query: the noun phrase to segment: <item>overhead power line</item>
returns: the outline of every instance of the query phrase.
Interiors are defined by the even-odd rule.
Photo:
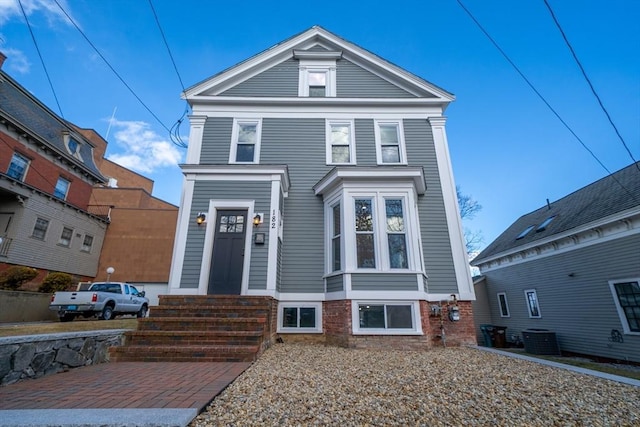
[[[125,81],[91,41],[89,39],[86,35],[79,27],[76,23],[60,4],[58,0],[54,0],[54,1],[60,9],[79,32],[94,50],[101,58],[116,76],[131,93],[140,103],[156,120],[167,132],[171,132],[169,128],[164,124],[142,100],[135,92]]]
[[[612,173],[583,141],[563,119],[559,114],[549,103],[539,91],[535,87],[524,74],[491,36],[474,16],[464,5],[461,0],[456,0],[459,5],[478,27],[521,77],[533,91],[543,102],[565,127],[576,139],[581,145],[597,162],[631,197],[636,198],[633,193],[626,188],[620,181],[615,178]]]
[[[576,53],[566,35],[548,1],[544,0],[544,2],[554,22],[561,34],[564,40],[579,68],[583,76],[588,84],[600,107],[606,116],[609,122],[626,150],[638,169],[640,170],[638,163],[612,119],[609,113],[605,107],[600,97],[596,91],[583,66],[578,58]]]
[[[42,65],[50,87],[51,89],[61,117],[64,118],[64,116],[57,96],[53,85],[43,58],[34,34],[26,13],[23,7],[21,0],[17,0],[25,20],[35,47]]]
[[[162,37],[164,43],[183,91],[184,92],[186,91],[175,61],[170,49],[166,38],[153,4],[152,0],[149,0],[149,4]],[[177,145],[186,148],[187,144],[183,141],[179,132],[180,125],[184,119],[189,110],[189,106],[185,99],[186,106],[181,118],[174,124],[169,132],[172,142]]]

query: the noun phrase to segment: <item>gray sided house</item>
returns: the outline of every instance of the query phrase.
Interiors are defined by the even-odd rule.
[[[485,300],[485,307],[475,307],[475,313],[489,313],[476,321],[506,327],[506,339],[511,341],[527,329],[544,329],[554,333],[561,351],[640,363],[640,163],[635,163],[535,211],[522,216],[473,260],[472,264],[478,266],[483,277],[476,285],[478,301]]]
[[[92,186],[106,181],[94,162],[94,146],[70,124],[49,109],[6,73],[0,70],[0,271],[12,265],[30,266],[37,269],[43,274],[52,271],[70,273],[80,280],[95,277],[103,240],[107,226],[106,210],[95,210],[91,203]],[[0,53],[0,67],[5,57]]]
[[[474,343],[471,308],[474,292],[467,263],[446,136],[444,110],[454,98],[450,93],[319,27],[313,27],[186,90],[184,96],[193,109],[182,196],[168,293],[193,295],[226,294],[270,296],[278,301],[278,334],[311,334],[341,345],[355,345],[368,339],[382,343],[400,339],[417,348],[437,344],[440,325],[437,316],[430,316],[432,307],[459,305],[461,321],[445,323],[448,340]]]

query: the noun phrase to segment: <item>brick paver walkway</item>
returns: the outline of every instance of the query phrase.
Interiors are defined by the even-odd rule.
[[[69,371],[0,387],[0,410],[29,409],[79,409],[102,408],[196,408],[199,412],[218,394],[252,364],[250,363],[167,362],[120,362],[118,363],[107,363],[79,368]]]

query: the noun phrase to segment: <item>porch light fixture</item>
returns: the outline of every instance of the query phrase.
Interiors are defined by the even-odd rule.
[[[110,277],[115,271],[116,270],[112,267],[108,267],[106,270],[107,276],[107,280],[105,281],[109,282],[110,281]]]
[[[258,227],[262,221],[260,214],[256,214],[253,219],[253,223],[254,227]]]
[[[206,223],[206,217],[205,213],[199,212],[196,218],[196,222],[199,226],[205,223]]]

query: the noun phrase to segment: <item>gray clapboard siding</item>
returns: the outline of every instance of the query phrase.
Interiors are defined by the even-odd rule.
[[[426,272],[428,276],[428,292],[433,293],[454,293],[458,291],[449,234],[435,149],[431,128],[426,120],[413,119],[409,120],[405,119],[403,123],[406,143],[407,156],[410,166],[422,166],[427,186],[426,194],[418,198],[418,208]]]
[[[263,181],[196,181],[194,188],[193,201],[191,207],[191,212],[204,212],[208,211],[210,199],[233,200],[255,200],[254,210],[258,212],[268,212],[270,208],[271,183]],[[193,221],[189,221],[189,224],[182,275],[180,284],[180,288],[197,288],[200,276],[206,228],[199,226]],[[252,245],[249,281],[249,289],[265,289],[267,268],[269,238],[267,232],[265,245]],[[247,229],[247,233],[254,233],[249,221]]]
[[[617,239],[553,256],[546,257],[484,273],[487,283],[487,293],[491,306],[493,324],[507,327],[507,336],[520,335],[522,330],[533,328],[547,329],[555,332],[562,350],[611,358],[640,362],[640,336],[624,335],[624,343],[609,342],[612,329],[624,332],[608,282],[610,280],[640,277],[640,234]],[[524,293],[525,289],[536,289],[542,318],[529,318]],[[506,292],[511,317],[501,318],[497,300],[497,292]]]
[[[3,261],[19,265],[27,265],[46,270],[64,272],[77,275],[94,277],[98,274],[97,267],[107,225],[103,222],[49,198],[34,193],[27,201],[21,215],[14,216],[11,228],[11,234],[13,238],[9,252],[9,257]],[[34,227],[38,217],[48,220],[49,224],[44,240],[40,240],[32,237]],[[64,226],[73,229],[72,239],[70,247],[65,247],[58,245],[59,240]],[[90,252],[81,251],[84,235],[93,235],[93,244]]]
[[[363,291],[418,291],[418,282],[415,274],[379,274],[373,273],[369,274],[365,273],[356,273],[351,275],[351,282],[352,290]]]
[[[287,164],[291,183],[288,199],[284,199],[282,265],[280,292],[324,292],[323,276],[324,254],[324,223],[319,219],[323,218],[323,202],[321,197],[315,196],[312,188],[330,169],[325,163],[325,119],[288,119],[264,118],[262,127],[261,164]]]
[[[415,96],[384,79],[361,67],[345,59],[340,59],[336,65],[336,93],[338,98],[414,98]]]
[[[327,278],[326,281],[326,292],[334,292],[343,291],[344,289],[344,279],[343,275],[335,275],[337,276],[332,276]]]
[[[373,119],[356,119],[354,125],[356,156],[357,166],[377,166],[374,123]]]
[[[206,119],[203,131],[203,135],[200,158],[200,164],[227,164],[229,160],[233,123],[233,119],[225,117],[210,117]]]
[[[223,96],[254,97],[298,97],[298,91],[299,62],[293,59],[289,59],[233,87],[221,94]]]

